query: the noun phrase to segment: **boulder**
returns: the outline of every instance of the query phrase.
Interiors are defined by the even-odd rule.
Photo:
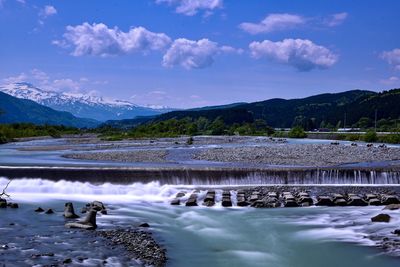
[[[351,196],[351,198],[350,196],[347,204],[350,206],[367,206],[368,204],[368,203],[358,196]]]
[[[197,203],[197,194],[193,193],[194,194],[191,194],[185,205],[188,206],[198,206]]]
[[[319,206],[334,206],[334,202],[332,200],[329,196],[320,196],[317,198],[317,202],[316,205]]]
[[[371,218],[371,221],[374,222],[384,222],[386,223],[390,222],[391,217],[389,216],[391,215],[385,214],[380,214],[376,216]]]
[[[87,230],[94,230],[97,228],[96,221],[96,217],[97,211],[95,210],[90,210],[87,214],[86,218],[82,221],[74,222],[65,224],[65,227],[70,228],[75,228]]]
[[[147,223],[143,223],[138,226],[140,227],[142,227],[147,228],[151,226]]]
[[[64,217],[68,219],[72,219],[79,218],[79,216],[75,214],[74,208],[72,203],[71,202],[67,202],[66,204],[65,202]]]
[[[180,205],[180,199],[178,198],[176,198],[171,201],[171,205]]]
[[[397,229],[392,233],[397,235],[400,236],[400,229]]]
[[[81,213],[85,213],[91,210],[95,210],[102,213],[103,214],[107,214],[106,208],[102,202],[98,201],[94,201],[90,203],[88,203],[85,205],[86,206],[82,208]]]
[[[53,214],[54,212],[51,208],[49,209],[44,213],[47,214]]]
[[[33,211],[37,212],[44,212],[44,210],[40,207],[39,207]]]

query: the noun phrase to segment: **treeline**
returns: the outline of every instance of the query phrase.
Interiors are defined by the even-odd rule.
[[[243,123],[237,123],[227,124],[220,116],[213,120],[210,120],[204,117],[200,117],[196,119],[191,118],[175,119],[175,118],[162,121],[157,121],[149,122],[126,131],[122,131],[109,127],[100,128],[99,130],[103,137],[108,140],[114,140],[128,137],[132,138],[155,137],[175,137],[185,135],[189,136],[198,135],[271,135],[274,133],[274,129],[270,127],[262,120],[257,120],[251,123],[247,122]]]
[[[71,127],[67,127],[62,125],[58,126],[52,125],[37,125],[29,123],[14,123],[12,124],[0,124],[0,143],[4,143],[9,142],[16,138],[32,137],[45,136],[50,136],[55,138],[59,138],[64,134],[77,134],[81,132],[81,130],[77,128]]]

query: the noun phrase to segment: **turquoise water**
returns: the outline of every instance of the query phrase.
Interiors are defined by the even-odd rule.
[[[72,252],[64,248],[73,247],[75,255],[81,254],[87,251],[87,242],[74,242],[72,247],[69,240],[61,237],[65,236],[61,213],[64,201],[73,201],[77,209],[88,201],[101,200],[108,206],[109,215],[98,217],[99,230],[115,226],[134,226],[144,222],[148,222],[157,239],[167,248],[169,261],[168,266],[178,267],[183,266],[276,266],[287,267],[352,266],[375,267],[398,266],[399,258],[388,255],[376,247],[370,236],[388,236],[400,223],[400,212],[390,210],[393,220],[389,223],[371,223],[370,218],[381,212],[382,207],[321,207],[264,209],[242,208],[222,208],[220,204],[213,208],[199,207],[169,206],[169,200],[180,190],[192,191],[191,187],[161,186],[156,183],[119,186],[110,184],[92,185],[87,183],[55,182],[37,179],[35,180],[14,180],[10,185],[9,191],[15,201],[21,202],[22,207],[17,216],[23,216],[26,220],[43,234],[57,232],[66,244],[57,248],[65,256]],[[100,244],[96,248],[97,252],[92,254],[92,266],[98,259],[106,256],[115,262],[110,266],[136,265],[110,251],[102,251]],[[4,235],[9,227],[4,225],[11,220],[18,220],[12,212],[5,213],[0,210],[3,219],[0,222],[0,243],[5,243]],[[51,220],[46,217],[40,217],[32,211],[36,206],[51,207],[58,211]],[[88,240],[81,232],[74,240]],[[21,238],[21,243],[15,242],[16,251],[25,244]],[[46,247],[46,241],[53,239],[42,238],[40,245]],[[7,179],[0,179],[0,187],[6,183]],[[47,227],[41,229],[40,222]],[[200,198],[204,196],[204,192],[199,193]],[[0,263],[3,256],[0,252]]]

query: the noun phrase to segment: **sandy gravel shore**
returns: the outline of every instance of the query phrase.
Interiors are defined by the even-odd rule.
[[[134,151],[116,151],[104,152],[82,153],[75,153],[63,155],[63,157],[68,158],[86,160],[114,161],[123,162],[166,162],[167,151],[163,150],[136,150]]]
[[[287,144],[281,145],[258,147],[217,148],[202,151],[194,155],[194,159],[224,162],[238,162],[262,164],[279,165],[319,166],[331,166],[348,163],[380,161],[400,160],[400,148],[387,148],[359,146],[330,145],[320,144]]]

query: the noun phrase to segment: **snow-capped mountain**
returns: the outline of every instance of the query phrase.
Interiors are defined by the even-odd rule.
[[[165,107],[155,108],[139,106],[128,101],[108,99],[101,97],[90,95],[57,92],[44,90],[26,82],[19,82],[6,85],[0,86],[0,91],[18,98],[31,100],[43,105],[50,107],[56,110],[65,111],[69,112],[78,117],[91,118],[101,121],[125,119],[131,119],[140,116],[156,115],[173,110],[173,109]]]

